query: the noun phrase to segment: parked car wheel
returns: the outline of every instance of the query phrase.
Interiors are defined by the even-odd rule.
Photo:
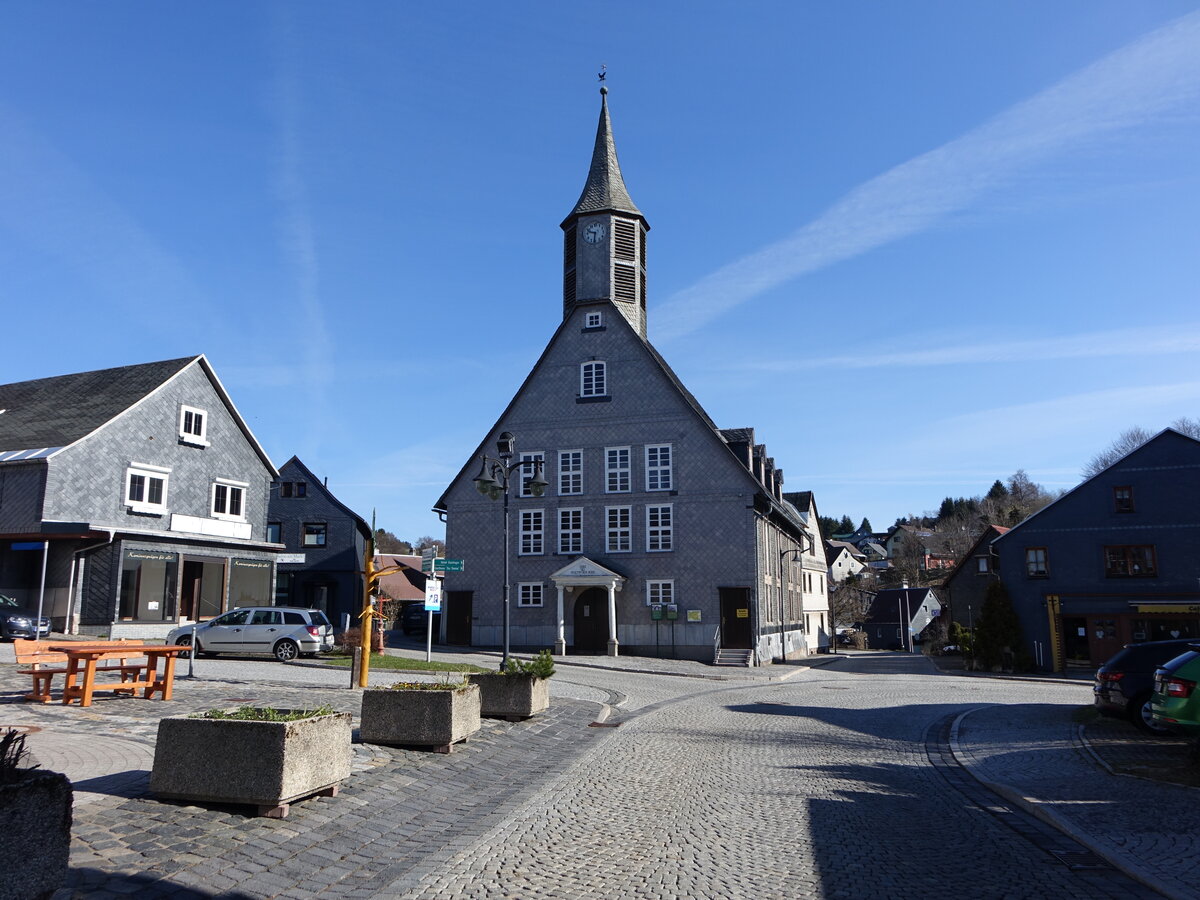
[[[1130,716],[1133,724],[1141,730],[1157,736],[1166,736],[1171,733],[1168,729],[1155,723],[1152,717],[1151,706],[1151,700],[1152,692],[1147,692],[1134,699],[1130,706]]]
[[[184,636],[179,638],[175,642],[176,646],[186,646],[190,648],[191,642],[191,636]],[[178,659],[187,659],[191,657],[193,651],[189,650],[179,654]]]
[[[284,639],[278,642],[274,645],[273,653],[277,660],[286,662],[296,659],[299,654],[299,649],[297,644],[293,641]]]

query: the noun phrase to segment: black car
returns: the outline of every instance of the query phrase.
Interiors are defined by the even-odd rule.
[[[1165,730],[1155,724],[1151,718],[1150,705],[1155,670],[1168,661],[1189,650],[1189,645],[1196,643],[1196,638],[1135,643],[1127,645],[1097,670],[1093,689],[1095,708],[1105,716],[1128,718],[1137,727],[1151,734],[1167,734]]]
[[[408,604],[403,608],[399,617],[399,627],[405,635],[417,634],[425,635],[427,630],[427,613],[424,607],[424,602],[417,601]],[[434,613],[433,631],[436,636],[438,631],[440,614]]]
[[[48,635],[50,631],[50,621],[48,617],[41,617],[35,632],[34,622],[38,619],[36,611],[25,606],[14,598],[0,594],[0,636],[7,640],[18,638],[27,638],[34,639]]]

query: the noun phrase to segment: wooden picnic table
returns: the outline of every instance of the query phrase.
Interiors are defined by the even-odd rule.
[[[125,643],[120,646],[82,646],[65,643],[48,646],[49,651],[63,654],[68,658],[63,693],[63,704],[69,704],[78,699],[83,708],[91,705],[94,691],[98,689],[135,694],[140,687],[146,699],[151,699],[156,692],[165,700],[171,700],[176,657],[190,648],[178,645]],[[146,658],[147,664],[135,680],[96,684],[97,665],[100,660],[142,656]],[[160,659],[163,663],[163,672],[158,673]]]

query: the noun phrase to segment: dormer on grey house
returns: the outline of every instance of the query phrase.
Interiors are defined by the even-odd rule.
[[[271,603],[277,549],[266,534],[267,497],[275,468],[239,414],[207,359],[203,355],[0,385],[0,541],[0,590],[36,607],[40,598],[56,630],[136,637],[161,637],[177,623],[210,618],[231,607]]]

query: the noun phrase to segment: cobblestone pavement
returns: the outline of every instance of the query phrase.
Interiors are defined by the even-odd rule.
[[[158,802],[145,793],[158,717],[247,702],[280,706],[330,705],[357,715],[360,701],[345,672],[260,661],[204,661],[203,679],[178,682],[174,702],[104,698],[88,709],[18,702],[28,683],[0,664],[0,724],[31,727],[30,745],[47,768],[67,770],[77,790],[71,879],[54,900],[79,897],[645,897],[996,897],[1145,897],[1153,894],[1023,811],[1020,797],[1006,805],[957,764],[962,759],[992,779],[1011,782],[1026,770],[1048,775],[1052,753],[1073,754],[1081,778],[1096,772],[1113,782],[1143,782],[1108,775],[1071,744],[1071,711],[1090,699],[1085,686],[958,677],[936,673],[926,659],[900,654],[860,654],[816,668],[788,666],[730,673],[678,669],[560,666],[551,713],[526,723],[486,722],[480,734],[448,756],[355,743],[355,771],[337,798],[316,798],[294,805],[287,820],[252,819],[245,809]],[[1165,849],[1161,835],[1147,832],[1112,855],[1144,860],[1168,849],[1195,858],[1193,840]],[[1036,760],[1028,747],[1042,735],[1068,736]],[[1038,726],[1022,731],[1023,712],[1032,710]],[[1071,869],[1063,860],[1081,861],[1101,868]]]

